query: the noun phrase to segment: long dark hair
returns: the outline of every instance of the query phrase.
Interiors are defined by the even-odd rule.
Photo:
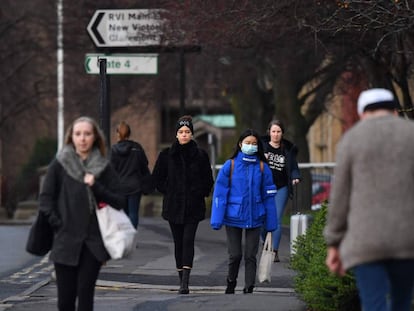
[[[283,136],[284,136],[285,130],[284,123],[283,125],[282,121],[275,119],[274,119],[270,121],[267,128],[267,134],[269,138],[269,143],[271,139],[270,136],[270,131],[272,126],[274,125],[279,126],[282,132],[282,138],[281,136],[280,146],[281,150],[284,150],[284,140],[285,140]]]
[[[284,125],[281,120],[273,119],[275,120],[271,120],[268,125],[267,130],[267,134],[270,135],[270,130],[273,125],[275,125],[279,126],[282,132],[283,135],[285,131]]]
[[[236,157],[239,152],[241,152],[240,144],[246,137],[250,136],[254,136],[257,140],[258,151],[256,154],[260,160],[266,163],[267,163],[267,160],[264,154],[264,148],[258,132],[252,129],[246,129],[246,130],[242,132],[239,138],[235,147],[235,150],[233,154],[230,158],[232,159]]]

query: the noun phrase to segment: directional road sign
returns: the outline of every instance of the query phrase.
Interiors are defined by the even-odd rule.
[[[121,10],[104,9],[95,11],[95,12],[88,25],[87,30],[94,43],[98,47],[125,47],[150,46],[161,45],[162,26],[163,22],[160,9],[119,9]]]
[[[157,54],[85,54],[85,69],[88,74],[99,74],[100,71],[98,62],[99,58],[105,58],[107,61],[107,74],[130,74],[134,75],[139,74],[157,74],[158,68],[157,69],[158,58]]]

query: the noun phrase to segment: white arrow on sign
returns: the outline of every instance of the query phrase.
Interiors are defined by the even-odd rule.
[[[96,10],[87,27],[88,33],[97,47],[124,47],[161,45],[162,26],[163,22],[160,9],[131,9],[111,10]]]
[[[158,56],[157,54],[85,54],[85,69],[88,74],[100,74],[99,62],[98,64],[99,58],[105,58],[107,63],[107,74],[157,74],[158,70],[157,64]]]

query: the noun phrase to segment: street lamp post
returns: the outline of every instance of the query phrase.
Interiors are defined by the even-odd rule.
[[[60,150],[63,145],[64,127],[64,60],[63,37],[63,0],[57,0],[57,130],[58,150]]]

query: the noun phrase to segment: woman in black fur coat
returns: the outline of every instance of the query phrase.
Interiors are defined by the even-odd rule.
[[[199,222],[205,218],[206,207],[205,202],[205,197],[209,196],[213,183],[212,171],[208,155],[205,151],[199,148],[193,138],[193,126],[191,116],[183,116],[178,121],[176,125],[176,138],[171,147],[167,148],[160,152],[152,174],[154,179],[157,190],[163,194],[163,200],[162,217],[169,222],[175,246],[175,254],[176,266],[180,280],[179,294],[188,294],[189,290],[188,285],[190,272],[193,266],[194,252],[194,242],[197,229]]]

